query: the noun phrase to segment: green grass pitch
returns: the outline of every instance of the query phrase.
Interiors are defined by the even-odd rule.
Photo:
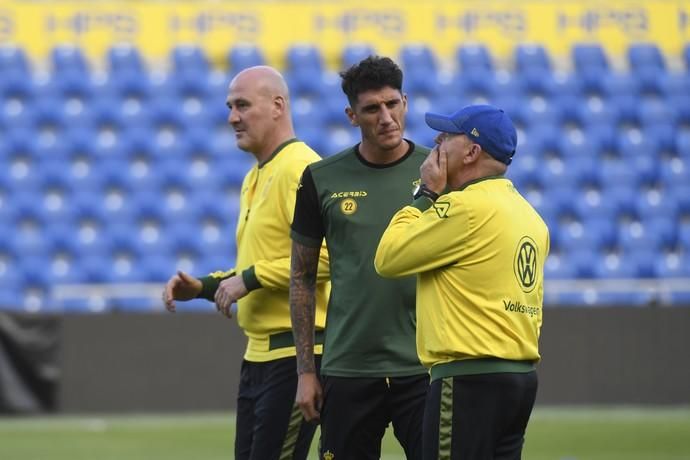
[[[233,413],[193,415],[186,414],[174,415],[103,416],[5,417],[0,419],[0,460],[172,460],[193,459],[216,460],[232,458],[233,434]],[[529,460],[690,460],[690,407],[672,409],[610,408],[536,408],[528,429],[523,458]],[[384,460],[405,459],[389,428],[384,444],[382,456]],[[318,458],[314,449],[311,458]]]

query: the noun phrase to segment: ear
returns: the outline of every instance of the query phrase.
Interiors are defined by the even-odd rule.
[[[284,97],[282,96],[275,96],[273,100],[273,110],[276,118],[277,118],[283,114],[286,110],[286,101]]]
[[[345,112],[352,126],[358,127],[359,125],[356,114],[355,113],[351,107],[345,107]]]
[[[476,162],[480,157],[482,153],[481,145],[476,144],[472,144],[467,155],[463,159],[464,164],[470,164]]]
[[[402,101],[403,105],[404,113],[407,113],[408,109],[408,99],[407,94],[403,93],[402,96]]]

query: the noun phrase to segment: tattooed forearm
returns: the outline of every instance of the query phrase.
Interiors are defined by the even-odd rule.
[[[315,299],[316,277],[319,259],[320,247],[312,248],[293,241],[292,246],[290,287],[289,295],[292,325],[297,354],[297,374],[316,372],[314,360]]]

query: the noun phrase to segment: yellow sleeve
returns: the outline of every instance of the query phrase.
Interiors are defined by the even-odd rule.
[[[280,213],[286,218],[286,247],[291,248],[290,225],[293,219],[297,188],[303,171],[312,161],[305,159],[291,162],[289,169],[281,175],[279,187],[281,191],[282,201],[280,205]],[[275,289],[289,290],[290,274],[290,256],[271,260],[261,260],[254,263],[254,273],[261,287]],[[317,284],[330,280],[329,258],[325,243],[322,243],[317,274]]]
[[[279,289],[288,290],[290,279],[290,257],[286,257],[270,260],[263,260],[257,261],[254,265],[254,272],[257,279],[263,288]],[[322,244],[319,258],[319,262],[317,274],[317,283],[327,282],[330,278],[329,261],[328,253],[324,244]]]
[[[424,272],[455,263],[461,258],[464,249],[462,244],[469,228],[466,212],[457,200],[452,200],[445,194],[432,204],[425,198],[421,198],[415,202],[415,206],[406,206],[395,214],[381,238],[375,256],[375,267],[380,276],[394,278]],[[428,208],[422,212],[419,204],[421,200],[426,200]]]

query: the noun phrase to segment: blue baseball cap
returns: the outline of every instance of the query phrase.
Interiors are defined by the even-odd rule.
[[[490,105],[469,105],[448,116],[426,112],[425,119],[428,126],[437,131],[449,133],[464,134],[481,146],[483,150],[502,163],[509,165],[515,152],[517,141],[517,132],[511,120],[506,113],[502,110]]]

